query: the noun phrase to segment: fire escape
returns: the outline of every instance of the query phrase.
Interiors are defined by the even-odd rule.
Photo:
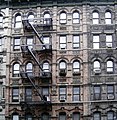
[[[50,94],[47,96],[43,95],[41,89],[42,87],[39,81],[48,81],[42,84],[45,84],[49,87],[51,84],[52,79],[52,75],[51,71],[45,71],[39,61],[37,56],[39,56],[40,54],[41,57],[44,56],[52,58],[52,44],[45,44],[42,39],[42,33],[41,35],[40,31],[45,31],[47,32],[52,30],[52,19],[50,18],[43,20],[46,21],[42,24],[33,24],[28,21],[30,20],[24,20],[22,21],[23,25],[24,33],[25,34],[29,33],[30,35],[30,32],[34,34],[35,35],[37,39],[39,44],[33,44],[32,48],[31,48],[26,44],[21,45],[22,54],[23,58],[28,58],[33,60],[38,68],[39,71],[38,74],[33,72],[27,72],[25,68],[21,66],[20,74],[22,79],[22,81],[29,81],[26,83],[30,84],[35,92],[35,96],[37,96],[30,101],[27,101],[25,97],[27,95],[25,94],[20,101],[21,108],[25,110],[31,107],[35,108],[38,107],[46,107],[44,108],[50,107],[51,109],[51,99]],[[24,83],[24,87],[25,89],[25,85]]]

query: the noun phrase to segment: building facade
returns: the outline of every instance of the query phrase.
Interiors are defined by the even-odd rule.
[[[1,52],[0,50],[1,66],[2,72],[0,76],[1,102],[0,100],[1,110],[1,120],[117,120],[117,45],[116,34],[117,24],[117,1],[97,1],[93,0],[89,1],[82,1],[74,0],[70,1],[58,0],[53,1],[51,0],[29,0],[25,1],[19,0],[11,1],[1,1],[0,12],[0,40],[5,42],[0,42]]]

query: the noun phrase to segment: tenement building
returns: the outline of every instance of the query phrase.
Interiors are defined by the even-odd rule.
[[[0,0],[0,120],[117,120],[117,1],[115,0],[43,0]]]

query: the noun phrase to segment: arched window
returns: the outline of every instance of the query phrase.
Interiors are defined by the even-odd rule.
[[[80,120],[80,113],[78,112],[74,112],[72,117],[73,119],[74,120]]]
[[[3,16],[4,15],[0,14],[0,27],[4,26],[3,25]]]
[[[49,72],[49,67],[50,67],[48,62],[44,62],[43,64],[43,68],[44,72]]]
[[[49,120],[49,113],[42,113],[41,118],[41,120]]]
[[[80,70],[80,62],[76,60],[76,61],[73,62],[73,72],[79,72]]]
[[[60,69],[66,69],[66,63],[63,59],[59,64]]]
[[[19,63],[14,63],[13,66],[13,77],[19,77],[19,70],[20,66]]]
[[[47,13],[44,13],[44,24],[49,25],[51,25],[51,17],[49,12],[45,12]]]
[[[114,111],[108,111],[107,114],[107,120],[114,120]]]
[[[33,66],[31,62],[28,62],[26,65],[26,71],[29,76],[32,76],[33,72]]]
[[[108,60],[106,64],[107,66],[107,72],[113,72],[113,68],[114,66],[113,65],[113,61],[112,60]]]
[[[79,12],[75,11],[74,13],[73,11],[73,23],[78,24],[76,23],[80,23],[80,17]]]
[[[96,10],[94,13],[93,11],[93,24],[99,24],[99,14]]]
[[[19,120],[19,115],[17,113],[13,113],[12,116],[12,120]]]
[[[93,120],[101,120],[101,113],[97,111],[98,112],[94,112],[93,115]]]
[[[62,24],[66,24],[67,20],[66,21],[67,17],[66,12],[65,13],[64,11],[60,13],[60,23]]]
[[[19,12],[17,15],[16,13],[15,20],[15,28],[21,28],[22,24],[21,14]]]
[[[93,67],[94,71],[97,70],[101,69],[100,68],[100,63],[97,59],[96,61],[94,61]]]
[[[33,13],[29,13],[28,18],[30,24],[33,24],[34,22],[34,14]]]
[[[59,112],[59,120],[66,120],[66,113],[65,112],[61,112],[60,114]]]
[[[105,13],[105,24],[111,24],[112,22],[112,17],[111,12],[107,11]]]

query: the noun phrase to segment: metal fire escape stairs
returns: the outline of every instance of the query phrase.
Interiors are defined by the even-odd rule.
[[[22,51],[27,51],[29,54],[30,52],[30,54],[38,65],[42,73],[44,73],[44,71],[41,66],[39,62],[32,51],[28,46],[29,45],[25,45],[21,46]],[[28,20],[23,20],[23,24],[25,29],[31,27],[31,28],[34,32],[38,38],[42,45],[43,44],[45,43],[41,40],[41,35],[40,37],[37,31],[34,26],[30,23],[29,22]],[[46,101],[48,100],[44,97],[46,96],[44,96],[40,93],[38,89],[39,87],[36,86],[32,80],[32,79],[25,71],[26,74],[25,75],[29,80],[37,92],[41,99],[44,103],[48,103],[51,101]]]

